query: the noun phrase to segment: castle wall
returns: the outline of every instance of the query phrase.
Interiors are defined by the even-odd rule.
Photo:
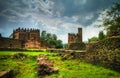
[[[25,44],[25,48],[34,48],[39,49],[40,47],[40,42],[36,41],[34,41],[28,40]]]
[[[13,30],[12,37],[13,38],[5,38],[1,36],[1,33],[0,36],[0,48],[35,48],[39,49],[40,47],[40,30],[36,29],[28,29],[24,28],[26,29],[21,28],[17,28],[19,29]]]
[[[15,39],[5,38],[1,37],[0,40],[0,48],[22,48],[22,43],[21,45],[22,41],[20,40]]]
[[[23,43],[24,45],[23,44],[24,48],[40,48],[40,31],[37,29],[21,29],[19,28],[13,31],[13,38],[15,39],[19,39],[23,41],[25,42]]]

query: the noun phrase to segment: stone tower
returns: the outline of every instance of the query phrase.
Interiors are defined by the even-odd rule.
[[[78,41],[76,42],[81,43],[82,41],[82,28],[78,28]]]
[[[78,28],[78,33],[76,34],[72,33],[68,33],[68,46],[72,43],[82,43],[82,28]]]
[[[23,48],[40,48],[40,30],[36,29],[28,29],[24,28],[26,29],[21,28],[17,28],[19,29],[13,30],[13,39],[18,39],[22,41],[21,44]]]

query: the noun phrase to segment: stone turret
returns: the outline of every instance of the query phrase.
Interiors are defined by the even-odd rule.
[[[76,34],[72,33],[68,33],[68,46],[72,43],[82,43],[82,28],[78,28],[78,33]]]
[[[82,41],[82,28],[78,28],[78,42],[81,43]]]

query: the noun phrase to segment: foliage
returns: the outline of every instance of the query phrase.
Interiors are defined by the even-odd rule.
[[[45,32],[47,31],[42,31],[41,36],[41,41],[42,47],[56,48],[63,48],[63,45],[61,40],[58,40],[56,35],[55,34],[47,33]]]
[[[104,31],[100,31],[98,36],[99,38],[99,40],[101,40],[105,38],[105,36],[103,32]]]
[[[64,44],[63,45],[64,48],[68,48],[68,44],[66,43]]]
[[[102,14],[103,16],[103,24],[100,26],[103,26],[108,32],[108,33],[109,36],[113,36],[120,35],[120,3],[114,3],[116,4],[112,7],[110,8],[112,9],[106,10],[106,12]]]
[[[93,37],[89,39],[88,38],[88,42],[95,42],[99,41],[98,37]]]
[[[63,45],[61,40],[57,40],[56,43],[56,48],[63,48]]]

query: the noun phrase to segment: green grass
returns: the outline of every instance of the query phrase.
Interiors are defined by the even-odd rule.
[[[44,55],[48,54],[53,55],[51,54],[55,54],[57,53],[45,52],[47,51],[41,52],[34,52],[22,51],[16,51],[18,52],[14,51],[0,51],[0,56],[7,55],[12,55],[16,53],[24,53],[28,55],[35,56],[43,54],[46,54]]]
[[[81,61],[76,59],[72,60],[66,60],[62,61],[60,56],[55,56],[56,53],[44,52],[22,52],[28,56],[26,59],[20,60],[22,59],[11,58],[11,56],[17,53],[20,53],[18,52],[10,51],[12,52],[6,51],[1,51],[0,53],[0,57],[4,56],[8,56],[9,58],[4,59],[0,59],[0,70],[13,69],[15,73],[15,78],[37,78],[37,68],[36,57],[39,55],[49,55],[49,59],[54,63],[54,67],[58,67],[59,68],[59,72],[57,73],[52,74],[44,77],[45,78],[120,78],[120,73],[117,72],[109,69],[104,68],[99,66],[95,66],[87,63],[81,62]]]
[[[60,69],[58,74],[54,74],[49,77],[52,78],[120,78],[120,73],[116,72],[112,70],[107,69],[102,67],[95,66],[87,63],[82,62],[78,60],[69,60],[61,61],[61,59],[56,58],[57,61],[54,60],[55,64],[55,67],[58,67]]]

